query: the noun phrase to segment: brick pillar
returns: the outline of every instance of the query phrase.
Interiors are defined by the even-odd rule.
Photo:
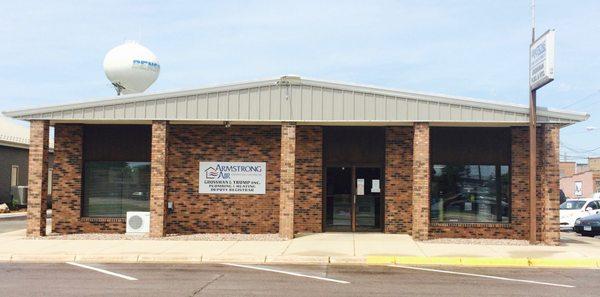
[[[560,190],[559,182],[560,178],[559,167],[559,126],[554,124],[543,124],[541,128],[542,141],[538,146],[542,146],[540,159],[539,157],[537,161],[541,163],[541,171],[537,174],[541,175],[541,194],[538,198],[541,203],[541,220],[537,223],[542,225],[539,240],[544,243],[550,245],[558,245],[560,242],[559,208]]]
[[[37,237],[46,235],[46,218],[47,200],[48,178],[48,158],[49,136],[49,121],[36,121],[31,121],[30,130],[29,164],[28,177],[27,225],[27,237]]]
[[[150,197],[150,237],[164,237],[166,233],[167,198],[167,165],[168,135],[169,125],[167,121],[154,121],[152,124],[151,161],[151,174]]]
[[[294,229],[294,198],[295,186],[294,182],[295,168],[296,125],[292,123],[282,123],[281,132],[281,149],[280,190],[280,206],[279,235],[284,238],[289,239],[293,239]]]
[[[429,184],[430,180],[429,147],[429,123],[414,123],[413,151],[413,165],[412,169],[413,175],[412,200],[413,209],[412,220],[412,237],[416,240],[424,240],[428,239],[429,227]]]
[[[413,148],[413,127],[406,127],[394,126],[385,128],[385,138],[385,199],[384,233],[406,233],[411,234],[412,230],[412,200]]]

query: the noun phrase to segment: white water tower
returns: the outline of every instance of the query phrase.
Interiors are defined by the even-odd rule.
[[[118,95],[144,92],[147,88],[155,82],[159,75],[160,71],[160,65],[156,56],[150,50],[134,41],[126,41],[126,42],[110,50],[106,55],[103,62],[103,67],[106,75],[117,91]]]

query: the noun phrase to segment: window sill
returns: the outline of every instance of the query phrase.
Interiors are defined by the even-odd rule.
[[[430,226],[435,227],[459,227],[480,228],[510,228],[512,224],[508,223],[474,223],[462,222],[464,223],[458,222],[432,222],[431,221]]]
[[[81,217],[80,220],[82,222],[125,222],[126,220],[125,218],[105,217]]]

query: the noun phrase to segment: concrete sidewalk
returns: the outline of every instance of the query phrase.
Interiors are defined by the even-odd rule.
[[[372,233],[322,233],[303,236],[287,241],[182,241],[141,239],[143,240],[68,240],[26,239],[24,230],[0,234],[0,261],[9,262],[64,262],[68,261],[116,263],[191,263],[214,262],[252,263],[353,264],[390,264],[492,266],[575,267],[600,268],[600,239],[580,237],[574,234],[564,235],[561,246],[493,245],[450,243],[417,242],[407,235]]]

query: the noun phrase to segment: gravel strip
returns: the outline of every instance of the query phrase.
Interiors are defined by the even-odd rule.
[[[53,234],[43,237],[32,238],[32,240],[158,240],[181,241],[281,241],[286,240],[281,238],[278,234],[201,234],[183,235],[171,234],[166,236],[166,237],[152,238],[147,235],[113,234],[91,233],[84,234],[73,234],[65,235]]]
[[[474,239],[452,238],[438,238],[440,239],[435,239],[424,241],[422,242],[426,244],[430,243],[435,244],[457,244],[478,245],[500,245],[521,246],[530,245],[530,243],[526,240],[497,239]]]

